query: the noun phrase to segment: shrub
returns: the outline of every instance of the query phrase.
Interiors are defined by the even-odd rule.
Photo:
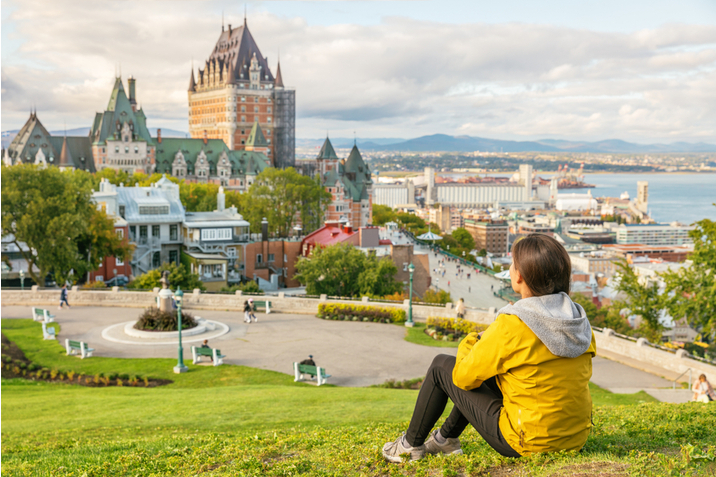
[[[439,304],[445,304],[453,301],[452,300],[450,293],[442,290],[435,291],[429,288],[424,294],[422,298],[422,302],[426,303]]]
[[[346,304],[324,303],[320,303],[318,309],[318,317],[324,319],[362,321],[368,321],[386,323],[401,323],[406,321],[406,311],[401,309],[392,307],[380,307]]]
[[[487,327],[487,325],[477,323],[467,320],[459,318],[429,317],[426,322],[426,328],[425,333],[429,335],[435,339],[447,341],[455,341],[460,340],[469,333],[474,332],[478,333],[484,331]]]
[[[95,282],[90,282],[85,284],[80,288],[84,289],[103,289],[107,288],[107,286],[105,282],[101,281],[93,281]]]
[[[401,302],[409,298],[408,293],[404,291],[400,292],[398,292],[393,294],[384,296],[383,299],[388,300],[395,301],[399,301]]]
[[[169,312],[162,311],[154,307],[147,308],[134,326],[135,329],[149,331],[177,331],[178,327],[177,311],[173,310]],[[182,312],[182,329],[189,329],[197,326],[197,322],[192,315],[186,312]]]
[[[249,293],[261,293],[262,291],[259,286],[255,281],[249,281],[240,285],[236,285],[229,287],[222,287],[220,291],[223,292],[235,293],[238,290]]]

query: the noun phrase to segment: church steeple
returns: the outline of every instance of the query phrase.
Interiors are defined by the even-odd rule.
[[[275,80],[275,88],[279,88],[283,89],[284,87],[281,71],[280,64],[280,59],[277,66],[277,72]]]
[[[192,92],[196,90],[196,84],[193,67],[192,68],[192,69],[188,91],[192,91]]]

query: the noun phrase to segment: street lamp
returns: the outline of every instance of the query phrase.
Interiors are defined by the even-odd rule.
[[[20,270],[19,273],[20,278],[21,282],[21,291],[24,291],[24,277],[25,273],[24,270]]]
[[[414,325],[412,314],[412,303],[413,281],[413,276],[415,268],[412,262],[408,266],[409,275],[410,273],[409,292],[409,301],[408,318],[404,325],[407,327],[413,327]]]
[[[181,334],[182,327],[181,314],[181,309],[183,298],[183,293],[180,288],[178,288],[174,295],[174,297],[177,307],[178,331],[178,361],[177,365],[173,369],[176,374],[188,372],[188,368],[184,365],[183,358],[183,352]]]

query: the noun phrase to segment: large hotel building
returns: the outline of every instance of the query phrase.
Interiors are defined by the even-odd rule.
[[[189,113],[189,130],[192,138],[222,139],[231,150],[244,150],[254,124],[258,122],[267,142],[266,155],[274,167],[283,168],[295,166],[295,91],[284,86],[279,63],[274,77],[267,60],[261,53],[244,20],[242,27],[233,29],[230,24],[226,30],[222,25],[222,32],[210,56],[196,77],[192,68],[188,91]]]

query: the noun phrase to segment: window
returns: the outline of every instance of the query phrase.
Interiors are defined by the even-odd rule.
[[[241,122],[246,122],[246,116],[241,116]],[[243,131],[242,134],[244,134]]]
[[[152,228],[152,236],[158,238],[160,237],[160,226],[158,225],[153,225]]]
[[[272,108],[270,107],[268,107],[267,110],[268,113],[271,113],[272,112]]]
[[[137,150],[139,149],[138,146],[135,146],[134,149],[134,153],[137,154],[138,154],[139,151]]]
[[[136,239],[136,226],[131,226],[129,227],[130,239],[131,241],[135,241]]]
[[[174,241],[178,239],[178,226],[175,224],[171,225],[170,226],[170,240]]]
[[[262,263],[263,259],[262,254],[257,254],[256,257],[256,263],[258,264]]]
[[[255,106],[254,111],[255,112],[259,112],[259,110],[258,106]]]
[[[115,153],[119,153],[119,146],[116,146],[115,149]]]
[[[246,107],[244,106],[241,107],[241,112],[246,112]]]
[[[103,146],[102,151],[103,154],[106,153],[106,147],[105,149]]]
[[[161,257],[160,252],[156,252],[153,254],[152,263],[153,268],[156,268],[160,266],[161,264]]]
[[[115,259],[115,266],[123,266],[124,264],[123,260],[121,258],[117,257]]]
[[[139,206],[139,215],[165,215],[169,214],[169,205],[163,206]]]
[[[140,235],[140,239],[146,240],[148,235],[148,229],[146,225],[143,225],[139,226]]]
[[[201,229],[201,241],[227,240],[232,240],[232,228],[223,228],[221,229]]]
[[[169,262],[178,264],[178,253],[176,250],[173,250],[169,251]]]
[[[123,229],[117,229],[116,232],[116,234],[121,240],[124,236]]]
[[[268,123],[271,123],[272,122],[272,118],[270,117],[267,118]]]
[[[275,260],[275,254],[268,254],[268,262],[274,262]]]
[[[125,215],[126,209],[124,205],[119,205],[119,215],[123,218],[125,218]]]
[[[242,102],[245,102],[246,101],[246,97],[244,96],[242,96],[241,99]]]
[[[129,153],[129,147],[127,146],[125,146],[125,153]]]
[[[256,96],[254,100],[256,104],[257,103],[259,102],[259,98],[257,97]]]

